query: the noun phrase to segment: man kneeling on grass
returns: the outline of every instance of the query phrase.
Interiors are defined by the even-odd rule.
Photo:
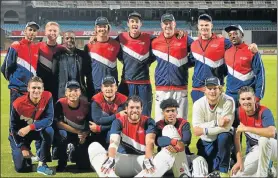
[[[51,127],[53,120],[54,113],[53,106],[52,96],[50,92],[44,91],[43,82],[39,77],[35,76],[30,79],[28,83],[28,95],[24,95],[18,98],[13,102],[12,107],[10,119],[10,127],[9,129],[10,133],[9,138],[10,144],[12,151],[12,156],[14,165],[17,172],[32,172],[32,163],[31,158],[32,154],[30,145],[33,140],[37,140],[41,139],[42,141],[40,148],[38,168],[37,166],[37,172],[46,175],[52,175],[55,173],[47,166],[46,162],[51,160],[50,150],[53,139],[54,131],[52,127]]]

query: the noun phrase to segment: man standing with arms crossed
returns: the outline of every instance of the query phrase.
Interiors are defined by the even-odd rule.
[[[227,39],[222,37],[217,36],[216,34],[212,33],[213,24],[212,23],[212,18],[207,14],[201,14],[198,19],[198,28],[200,35],[200,37],[192,43],[191,48],[192,54],[195,60],[194,72],[192,79],[192,90],[191,95],[193,103],[204,95],[204,84],[206,78],[216,76],[220,81],[221,85],[224,85],[224,78],[227,74],[227,68],[224,61],[224,55],[226,50],[232,46],[231,42]],[[251,44],[249,47],[254,54],[258,51],[256,44]]]
[[[215,77],[210,77],[205,80],[205,96],[196,101],[193,105],[193,112],[192,117],[193,129],[195,136],[199,136],[200,138],[197,143],[198,155],[203,156],[206,160],[208,164],[209,168],[209,172],[213,172],[208,177],[228,177],[229,164],[230,160],[230,152],[233,141],[233,132],[231,127],[233,123],[234,119],[235,104],[233,99],[227,95],[223,93],[223,89],[219,79]]]
[[[187,92],[188,74],[188,68],[193,65],[191,59],[188,55],[190,51],[190,46],[193,40],[190,36],[184,35],[181,39],[177,39],[175,35],[176,22],[173,15],[165,13],[161,18],[161,27],[163,31],[157,38],[152,41],[152,50],[153,54],[156,58],[157,62],[157,66],[155,70],[156,99],[155,108],[155,118],[156,122],[163,119],[162,113],[160,108],[160,104],[164,99],[172,98],[176,100],[179,104],[178,113],[178,117],[187,119],[188,105]]]
[[[236,177],[268,177],[269,162],[277,160],[277,132],[275,126],[275,122],[271,111],[267,107],[257,104],[256,95],[252,87],[248,86],[243,86],[245,87],[240,88],[238,93],[240,106],[237,110],[236,114],[235,125],[236,129],[236,133],[234,138],[236,150],[237,162],[232,169],[232,174]],[[243,160],[241,150],[240,136],[243,132],[246,137],[247,152],[244,162]]]

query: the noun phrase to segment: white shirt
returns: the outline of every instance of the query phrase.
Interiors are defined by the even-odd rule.
[[[197,126],[207,130],[207,135],[204,134],[200,136],[202,140],[204,140],[210,142],[216,140],[218,134],[225,132],[229,132],[231,128],[232,124],[234,120],[234,116],[235,106],[233,98],[223,93],[220,96],[220,97],[219,101],[213,109],[211,109],[206,96],[204,96],[195,102],[193,105],[192,123],[193,127]],[[221,118],[226,117],[231,121],[227,125],[226,127],[219,127],[218,125],[219,119],[223,119]]]

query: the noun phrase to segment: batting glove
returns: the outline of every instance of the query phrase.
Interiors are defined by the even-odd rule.
[[[154,166],[152,162],[152,159],[145,158],[143,162],[143,169],[145,169],[149,170],[153,168],[154,170]]]
[[[115,158],[109,157],[105,160],[105,161],[102,166],[102,171],[105,170],[109,170],[114,168],[115,166]]]

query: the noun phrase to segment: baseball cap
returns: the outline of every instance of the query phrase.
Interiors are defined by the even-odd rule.
[[[70,80],[72,81],[68,81],[66,84],[66,87],[64,88],[80,88],[80,84],[75,80]]]
[[[233,30],[237,30],[241,31],[242,34],[244,34],[244,32],[241,26],[239,25],[231,25],[227,27],[224,29],[224,30],[228,33]]]
[[[220,82],[220,80],[216,77],[210,77],[206,79],[205,82],[205,86],[212,85],[217,86],[221,85]]]
[[[95,26],[98,25],[108,25],[109,23],[108,19],[105,17],[98,17],[95,21]]]
[[[128,15],[128,19],[129,19],[134,16],[134,17],[138,17],[141,21],[141,14],[137,12],[133,11],[135,12],[133,12]]]
[[[206,14],[201,14],[198,18],[198,20],[204,20],[212,22],[212,17],[210,15]]]
[[[107,83],[111,84],[115,84],[116,82],[115,78],[112,76],[107,76],[102,79],[102,84],[109,84]]]
[[[165,15],[164,13],[161,17],[161,22],[164,22],[166,20],[175,21],[175,19],[173,15],[174,14],[167,13]]]
[[[41,28],[40,27],[36,22],[32,21],[30,22],[28,22],[25,27],[26,28],[32,26],[36,26],[37,29]]]
[[[174,99],[173,98],[169,98],[167,99],[162,101],[160,105],[160,108],[163,110],[168,107],[174,107],[178,108],[179,106],[178,102]]]

